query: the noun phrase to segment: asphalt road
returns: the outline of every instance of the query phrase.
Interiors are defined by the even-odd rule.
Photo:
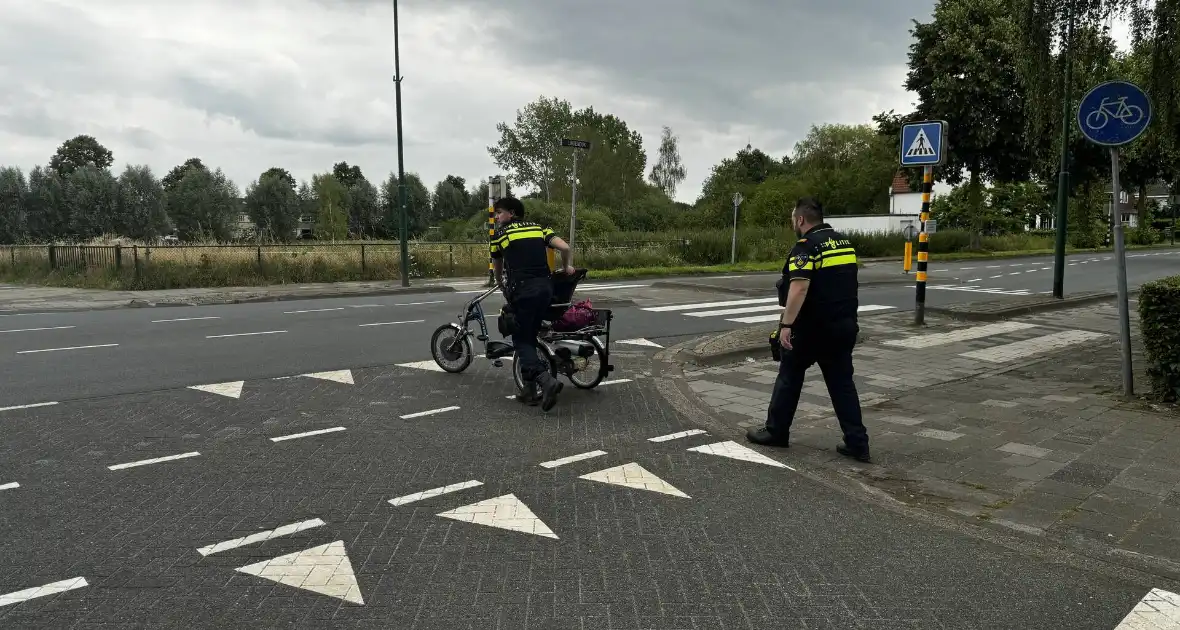
[[[133,309],[66,313],[0,315],[0,408],[270,377],[430,360],[429,337],[439,325],[456,319],[470,293],[437,293],[391,297],[349,298],[215,306]],[[652,281],[586,283],[578,295],[591,298],[615,297],[633,300],[637,306],[615,308],[612,339],[657,338],[702,334],[747,325],[747,319],[774,311],[764,301],[755,305],[737,295],[655,288]],[[927,304],[940,305],[1050,292],[1052,288],[1052,257],[932,265]],[[1110,255],[1069,256],[1065,287],[1068,293],[1114,289],[1115,271]],[[1131,252],[1128,257],[1128,278],[1132,288],[1148,280],[1180,272],[1180,251]],[[861,305],[877,308],[913,309],[914,289],[908,284],[864,287],[861,293]],[[502,301],[497,293],[486,304],[489,313],[497,312]],[[750,278],[734,277],[729,282],[750,284]],[[700,308],[675,308],[694,303]]]
[[[0,491],[0,627],[9,628],[525,628],[822,628],[1113,629],[1154,585],[1050,562],[859,501],[805,476],[784,450],[763,455],[686,422],[642,376],[651,349],[635,348],[616,360],[630,379],[589,392],[570,390],[549,416],[510,401],[511,380],[484,361],[460,376],[392,366],[351,371],[352,384],[311,379],[251,380],[238,399],[189,390],[135,394],[11,412],[0,449],[0,481],[19,480],[21,486]]]

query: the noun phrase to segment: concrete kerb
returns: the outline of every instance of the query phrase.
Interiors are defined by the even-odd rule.
[[[400,287],[375,290],[351,292],[340,292],[324,291],[312,293],[284,295],[264,295],[239,298],[224,294],[211,294],[195,300],[174,300],[154,302],[137,298],[124,302],[106,302],[83,306],[59,307],[35,304],[13,309],[0,309],[0,314],[12,314],[26,312],[82,312],[128,308],[149,308],[182,307],[240,304],[338,298],[352,298],[403,295],[443,293],[452,293],[456,291],[453,287],[447,286],[428,285],[419,287]]]
[[[970,305],[955,305],[944,307],[927,306],[927,312],[946,316],[961,321],[996,321],[1021,316],[1064,309],[1117,299],[1117,294],[1110,292],[1096,292],[1063,297],[1062,299],[1047,297],[1034,302],[1028,302],[1006,306],[999,304],[984,305],[974,308]],[[1138,290],[1128,292],[1129,298],[1138,295]]]

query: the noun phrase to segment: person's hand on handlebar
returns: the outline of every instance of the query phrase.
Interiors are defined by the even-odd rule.
[[[576,273],[576,269],[572,266],[567,266],[562,269],[562,273],[566,274],[567,275],[573,275]]]

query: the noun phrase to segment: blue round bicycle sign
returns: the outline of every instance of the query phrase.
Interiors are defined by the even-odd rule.
[[[1103,146],[1120,146],[1133,141],[1145,131],[1151,121],[1151,105],[1147,96],[1137,85],[1122,81],[1111,81],[1094,86],[1081,100],[1077,113],[1077,120],[1082,133],[1090,141]]]

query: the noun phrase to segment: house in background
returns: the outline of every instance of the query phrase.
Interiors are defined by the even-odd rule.
[[[1137,200],[1138,190],[1121,189],[1118,205],[1124,225],[1130,228],[1138,227],[1141,223],[1139,213]],[[1157,207],[1157,211],[1166,209],[1171,205],[1180,203],[1180,192],[1173,194],[1165,184],[1157,183],[1148,186],[1146,190],[1146,199],[1149,206],[1154,202]],[[1111,211],[1113,203],[1113,187],[1108,185],[1106,189],[1107,199],[1106,210],[1107,216],[1111,216]]]

